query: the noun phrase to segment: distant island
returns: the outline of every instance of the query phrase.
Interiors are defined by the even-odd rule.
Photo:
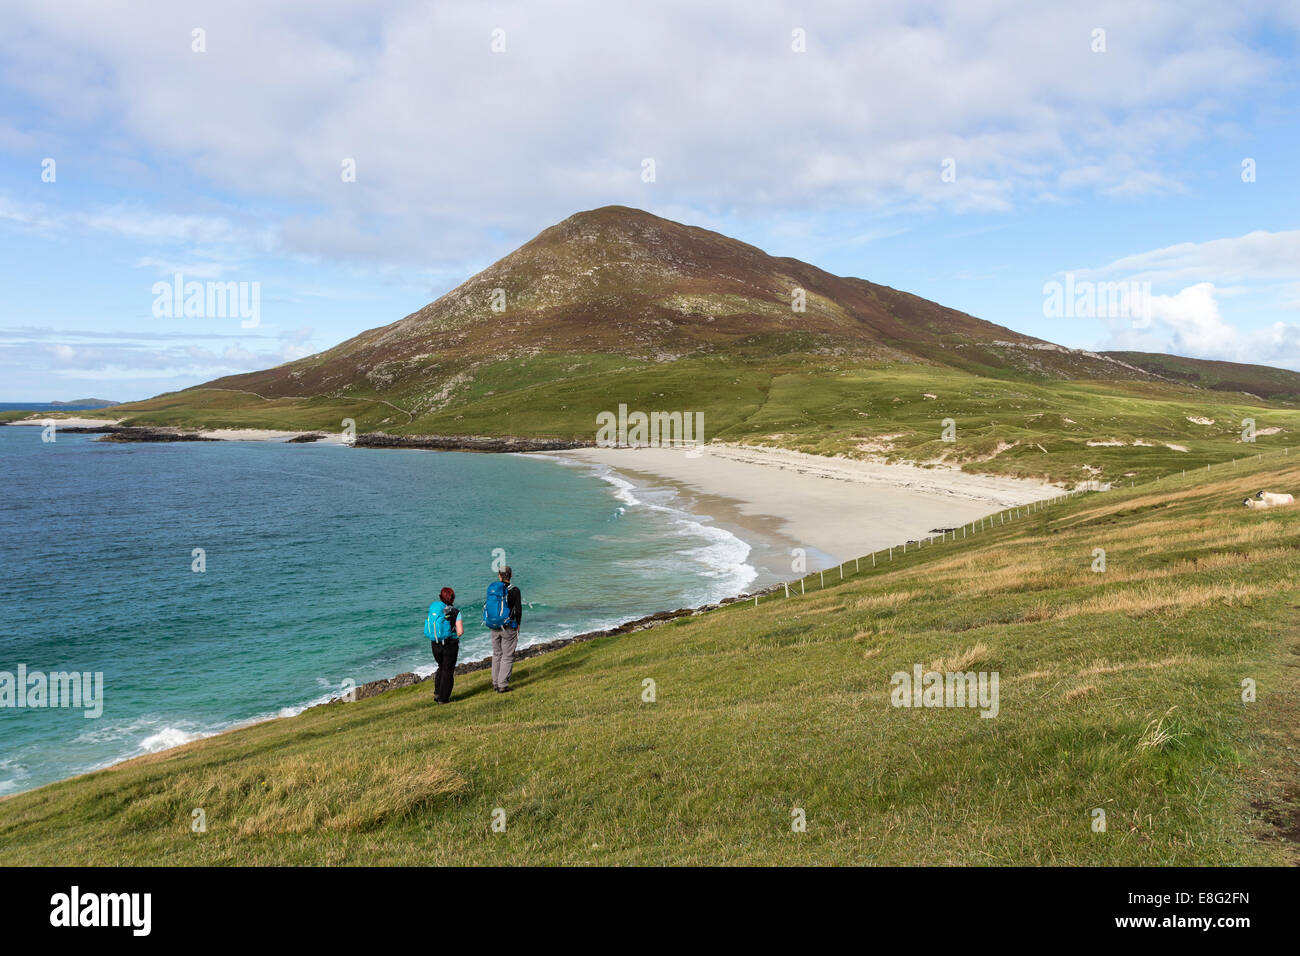
[[[52,407],[61,407],[102,408],[111,407],[120,404],[119,402],[108,400],[89,398],[64,402],[62,401],[53,401],[49,403]]]

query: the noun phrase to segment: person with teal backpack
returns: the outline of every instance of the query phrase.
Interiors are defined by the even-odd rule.
[[[505,565],[498,572],[498,579],[488,586],[483,615],[484,624],[492,633],[492,662],[491,671],[493,687],[499,694],[510,691],[509,681],[518,640],[518,632],[522,618],[522,601],[520,588],[511,586],[512,569]]]
[[[425,636],[430,640],[433,655],[438,667],[435,677],[435,703],[449,703],[454,680],[454,675],[459,646],[459,640],[463,635],[464,626],[459,609],[454,606],[455,594],[451,587],[442,587],[438,600],[431,603],[424,626]]]

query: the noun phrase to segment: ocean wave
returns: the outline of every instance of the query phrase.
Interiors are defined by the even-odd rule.
[[[22,781],[30,776],[25,767],[12,757],[0,758],[0,773],[6,775],[6,779],[0,779],[0,794],[9,793],[23,787]]]
[[[685,549],[679,552],[702,566],[704,575],[718,582],[720,592],[718,598],[737,594],[753,582],[758,575],[757,569],[746,561],[752,549],[748,543],[724,529],[690,520],[689,527],[679,532],[709,539],[709,543],[700,547]]]
[[[613,487],[615,497],[629,507],[639,507],[664,514],[675,524],[674,533],[704,539],[705,543],[698,547],[683,549],[677,552],[700,566],[702,576],[715,583],[710,590],[709,602],[739,593],[757,578],[759,570],[746,562],[753,546],[725,528],[705,523],[709,519],[693,514],[680,506],[663,502],[673,501],[679,496],[672,488],[641,488],[618,473],[610,466],[594,465],[589,468],[593,475]]]
[[[209,733],[188,731],[178,727],[166,727],[144,738],[139,745],[140,749],[146,753],[154,753],[180,746],[186,743],[212,735]]]
[[[146,715],[115,727],[107,727],[96,733],[80,735],[77,739],[83,742],[99,743],[131,737],[136,739],[128,749],[119,749],[115,756],[75,771],[79,773],[99,771],[134,758],[168,750],[196,740],[212,736],[234,727],[234,722],[205,727],[188,720],[166,718],[155,715]]]

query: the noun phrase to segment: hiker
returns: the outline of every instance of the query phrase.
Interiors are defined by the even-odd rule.
[[[484,609],[484,624],[492,633],[492,660],[491,671],[493,687],[499,694],[510,691],[509,681],[518,640],[518,631],[522,618],[522,601],[520,588],[511,586],[512,568],[504,565],[498,572],[498,580],[488,586]]]
[[[459,609],[454,606],[455,592],[449,587],[443,587],[439,594],[439,599],[431,603],[424,627],[424,634],[430,639],[433,656],[438,666],[435,676],[435,703],[449,703],[453,685],[455,668],[459,647],[459,640],[463,635],[464,626]]]

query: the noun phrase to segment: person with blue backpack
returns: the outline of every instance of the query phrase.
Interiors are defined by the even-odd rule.
[[[522,601],[520,589],[511,585],[512,569],[504,565],[498,572],[498,579],[488,586],[483,615],[484,624],[492,633],[492,659],[491,672],[493,687],[500,694],[511,690],[509,682],[518,641],[518,632],[522,619]]]
[[[439,599],[431,603],[424,626],[424,634],[430,639],[433,656],[438,666],[434,679],[435,703],[450,703],[460,639],[463,635],[464,625],[459,609],[454,606],[455,594],[451,587],[443,587],[440,592]]]

